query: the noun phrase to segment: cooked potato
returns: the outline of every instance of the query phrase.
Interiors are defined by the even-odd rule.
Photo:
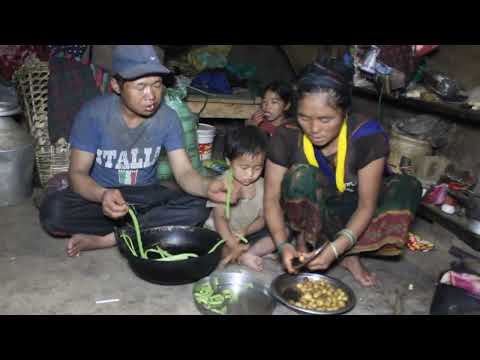
[[[334,311],[339,310],[345,307],[348,301],[348,296],[342,289],[333,287],[327,281],[321,280],[316,281],[306,278],[301,282],[295,285],[301,295],[300,299],[297,301],[290,301],[290,304],[306,309],[320,311]]]

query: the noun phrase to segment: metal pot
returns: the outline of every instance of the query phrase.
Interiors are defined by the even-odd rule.
[[[139,257],[133,256],[123,241],[119,237],[118,231],[115,232],[120,251],[127,259],[130,266],[136,275],[144,280],[161,285],[177,285],[191,283],[195,282],[209,275],[216,267],[220,260],[222,246],[218,246],[214,252],[208,254],[209,250],[220,240],[219,234],[213,231],[204,228],[188,226],[162,226],[160,227],[141,229],[141,238],[144,249],[151,248],[157,245],[173,255],[183,253],[194,253],[200,256],[196,258],[190,258],[186,260],[161,262],[150,259],[143,259]],[[128,236],[132,237],[137,254],[138,250],[136,243],[134,228],[125,229]]]
[[[34,145],[33,139],[11,116],[19,113],[20,109],[16,99],[10,99],[0,98],[0,206],[7,206],[16,204],[31,196],[33,189]]]
[[[445,74],[440,72],[424,72],[424,81],[427,87],[444,100],[449,101],[461,102],[466,100],[467,96],[462,95],[460,87],[456,81]]]

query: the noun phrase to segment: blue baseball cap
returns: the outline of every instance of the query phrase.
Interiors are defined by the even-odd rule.
[[[160,61],[152,45],[119,45],[113,50],[112,59],[112,70],[114,75],[118,74],[125,79],[134,79],[144,76],[142,75],[157,74],[168,74],[170,72]]]

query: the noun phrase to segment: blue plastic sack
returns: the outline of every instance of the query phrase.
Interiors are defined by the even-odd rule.
[[[194,78],[191,84],[192,86],[212,93],[227,94],[232,95],[232,90],[225,73],[217,71],[204,71],[198,75]]]

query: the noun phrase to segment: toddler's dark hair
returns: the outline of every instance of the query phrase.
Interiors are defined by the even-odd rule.
[[[231,161],[246,154],[253,155],[258,155],[267,151],[268,138],[264,131],[255,126],[245,126],[243,127],[239,127],[229,130],[226,135],[224,153],[225,158]]]

